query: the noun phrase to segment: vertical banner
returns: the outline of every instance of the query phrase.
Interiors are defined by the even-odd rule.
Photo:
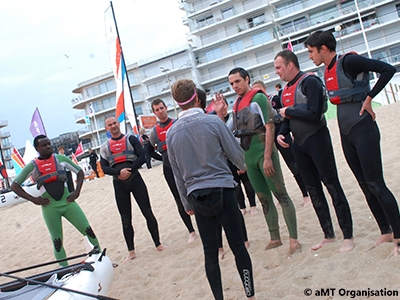
[[[119,35],[112,5],[110,1],[110,6],[105,13],[105,19],[106,35],[110,58],[116,83],[116,118],[121,124],[121,132],[126,133],[125,117],[127,117],[133,130],[134,134],[138,134],[138,128],[134,106],[129,84],[129,80],[127,72],[122,49]]]
[[[82,140],[77,147],[75,153],[75,157],[79,157],[80,155],[84,154],[83,146],[82,144]]]
[[[17,176],[22,170],[25,166],[25,164],[24,160],[16,148],[13,148],[11,156],[13,165],[16,173]]]
[[[41,116],[39,112],[38,108],[36,108],[33,114],[30,127],[30,131],[32,135],[34,138],[40,134],[47,135],[45,129]]]

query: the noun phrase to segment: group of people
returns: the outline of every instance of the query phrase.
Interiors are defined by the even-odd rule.
[[[222,227],[234,257],[247,299],[255,299],[253,272],[243,215],[243,206],[237,204],[238,188],[241,183],[237,176],[245,174],[261,204],[271,239],[264,249],[269,250],[283,245],[280,235],[277,209],[272,196],[276,198],[282,211],[289,235],[288,258],[292,258],[302,250],[298,240],[296,210],[286,189],[279,160],[279,150],[297,182],[304,198],[304,205],[312,203],[324,236],[311,250],[317,250],[336,239],[327,199],[322,186],[323,182],[331,198],[344,240],[338,252],[351,251],[354,247],[352,217],[349,204],[339,180],[331,139],[324,115],[328,99],[337,106],[337,116],[344,155],[363,193],[380,229],[381,237],[374,243],[394,242],[393,256],[400,253],[400,216],[397,201],[384,182],[380,148],[380,135],[371,104],[372,99],[382,90],[395,73],[395,68],[383,62],[366,58],[351,52],[341,56],[336,53],[336,40],[331,32],[318,31],[310,35],[305,43],[310,59],[318,66],[325,63],[324,83],[316,74],[301,72],[297,55],[286,49],[275,55],[274,64],[276,73],[287,85],[278,88],[276,97],[267,97],[265,83],[258,81],[251,85],[249,72],[242,68],[233,68],[228,75],[228,81],[238,97],[234,104],[231,117],[227,113],[228,105],[222,94],[216,94],[213,99],[214,113],[205,113],[205,94],[192,80],[180,79],[172,85],[171,94],[182,110],[177,121],[167,115],[167,106],[160,98],[152,102],[152,110],[159,120],[146,141],[146,152],[135,136],[122,134],[118,120],[112,115],[105,118],[105,127],[112,137],[100,148],[100,163],[105,174],[112,175],[114,191],[128,253],[125,262],[136,258],[130,194],[132,194],[147,222],[147,226],[157,250],[161,251],[166,248],[161,242],[156,218],[153,214],[146,185],[138,170],[146,161],[146,156],[162,160],[164,177],[175,200],[181,218],[189,233],[188,243],[198,238],[191,219],[194,214],[204,253],[207,279],[215,299],[224,299],[219,263]],[[27,165],[12,184],[12,189],[19,195],[42,207],[43,215],[53,241],[55,256],[61,259],[65,257],[62,241],[61,215],[65,217],[83,234],[87,235],[93,244],[99,246],[96,236],[75,200],[79,196],[83,181],[83,171],[65,156],[53,154],[49,139],[39,135],[33,142],[40,156]],[[33,197],[22,190],[21,183],[32,174],[42,192],[41,197]],[[70,193],[65,185],[65,168],[77,174],[77,187]],[[371,90],[369,83],[369,72],[376,72],[381,75]]]

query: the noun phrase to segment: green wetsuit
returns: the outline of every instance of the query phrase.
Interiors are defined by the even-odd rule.
[[[282,208],[284,218],[288,228],[290,238],[297,239],[297,225],[295,208],[286,190],[279,159],[279,155],[274,144],[271,157],[275,172],[272,177],[267,177],[264,172],[263,167],[264,162],[265,140],[265,134],[253,134],[249,150],[245,151],[245,161],[248,168],[247,171],[249,179],[262,205],[265,218],[269,228],[271,240],[280,240],[278,213],[271,194],[271,190]],[[273,121],[273,114],[271,106],[268,100],[264,94],[258,93],[253,98],[250,105],[252,111],[256,111],[261,115],[264,125]]]
[[[40,187],[41,197],[44,198],[49,198],[51,202],[46,206],[42,206],[42,214],[53,242],[54,252],[56,259],[61,259],[66,257],[66,253],[63,244],[63,234],[61,217],[65,218],[82,234],[88,237],[90,242],[94,245],[100,247],[99,243],[84,213],[78,204],[74,201],[70,203],[67,202],[67,198],[70,194],[67,187],[64,182],[62,185],[64,192],[60,200],[56,200],[47,192],[44,186]],[[34,166],[33,162],[29,162],[23,169],[14,180],[17,184],[21,185],[28,177],[32,176],[35,180],[39,177],[39,173]],[[55,154],[59,164],[64,168],[76,173],[78,173],[81,169],[78,165],[74,164],[69,158],[63,155]],[[67,261],[59,264],[63,266],[68,265]],[[55,182],[55,184],[59,184],[61,182]]]

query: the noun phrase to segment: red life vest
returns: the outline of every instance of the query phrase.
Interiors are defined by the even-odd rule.
[[[238,97],[233,106],[233,112],[236,113],[243,109],[244,108],[249,106],[252,100],[256,93],[263,93],[268,99],[268,97],[261,89],[257,89],[255,88],[253,89],[252,89],[242,97]]]
[[[343,65],[344,57],[350,54],[358,54],[355,52],[350,52],[338,57],[334,65],[331,69],[326,68],[324,73],[325,83],[331,103],[335,104],[339,104],[351,102],[359,102],[364,101],[367,95],[370,90],[369,79],[368,73],[363,72],[357,75],[356,79],[349,78],[344,72]]]
[[[135,154],[133,146],[131,145],[129,141],[128,136],[123,136],[123,137],[117,140],[109,139],[108,142],[108,148],[107,159],[111,167],[116,164],[128,161],[133,162],[137,157]]]
[[[168,130],[173,124],[176,120],[174,119],[170,119],[169,123],[164,127],[161,127],[160,124],[158,124],[154,127],[156,142],[157,146],[157,150],[161,153],[165,152],[167,150],[166,135],[166,134]]]
[[[59,181],[65,182],[67,179],[66,172],[63,168],[59,163],[55,155],[53,153],[50,158],[46,159],[41,159],[35,158],[32,162],[39,176],[33,179],[37,182],[38,189],[44,184],[52,182]]]
[[[281,96],[281,102],[283,107],[294,106],[303,105],[307,105],[307,98],[303,94],[301,90],[301,84],[304,79],[311,75],[316,76],[314,74],[310,73],[304,73],[293,85],[289,86],[287,85],[283,88]]]

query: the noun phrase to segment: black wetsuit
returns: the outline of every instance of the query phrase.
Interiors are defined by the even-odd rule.
[[[89,163],[92,169],[93,171],[94,169],[97,178],[99,178],[99,175],[97,169],[97,162],[98,158],[97,154],[93,151],[92,152],[89,156]]]
[[[384,179],[381,157],[380,140],[380,133],[376,122],[372,120],[371,115],[365,111],[362,116],[358,116],[363,102],[356,102],[354,103],[344,103],[337,105],[337,114],[343,150],[346,160],[357,180],[366,198],[368,204],[380,228],[381,234],[394,233],[394,238],[400,238],[400,221],[399,208],[396,199],[386,185]],[[355,79],[359,73],[373,71],[380,74],[379,79],[373,88],[368,94],[373,98],[382,90],[392,77],[396,71],[394,67],[383,62],[366,58],[358,55],[349,54],[344,57],[343,65],[344,71],[349,78]],[[328,67],[328,71],[333,66],[336,61],[336,56]]]
[[[283,119],[276,117],[274,119],[275,131],[275,144],[278,150],[281,154],[287,166],[292,173],[302,193],[303,197],[307,197],[308,193],[304,182],[301,176],[295,157],[294,152],[293,141],[291,135],[289,134],[285,136],[285,142],[290,146],[287,148],[280,146],[276,139],[280,131],[282,125]],[[272,97],[271,102],[272,107],[276,110],[282,108],[280,97],[282,89],[277,93],[279,94]]]
[[[287,117],[281,127],[280,134],[286,136],[291,130],[294,134],[294,143],[295,155],[301,175],[305,183],[324,234],[325,238],[334,238],[335,236],[328,204],[322,186],[321,181],[323,182],[332,198],[339,225],[343,233],[344,239],[349,239],[353,237],[352,215],[346,197],[339,181],[330,134],[326,125],[326,121],[323,115],[326,99],[323,95],[323,85],[321,81],[314,76],[309,76],[302,82],[302,92],[307,98],[307,109],[296,109],[292,106],[288,107],[285,112]],[[288,86],[295,84],[304,73],[300,72],[292,81],[288,83]],[[293,128],[293,121],[296,121],[297,128]],[[298,130],[302,128],[310,128],[306,130]]]
[[[118,163],[111,167],[104,150],[108,147],[107,142],[101,146],[101,165],[105,174],[114,175],[113,183],[116,201],[121,218],[124,237],[129,251],[135,250],[134,241],[134,232],[132,224],[132,215],[131,198],[130,194],[132,193],[142,213],[146,220],[148,229],[156,247],[160,245],[159,231],[157,221],[152,211],[147,188],[138,170],[145,161],[144,151],[140,143],[136,137],[132,135],[129,137],[129,141],[132,146],[137,157],[133,162],[129,161]],[[119,180],[118,176],[122,168],[131,168],[131,176],[126,180]],[[114,140],[119,140],[125,136],[121,135],[120,137]]]
[[[149,143],[147,149],[149,157],[150,156],[157,160],[161,160],[163,163],[163,171],[164,177],[167,183],[176,203],[178,210],[180,216],[190,234],[195,231],[190,215],[187,214],[181,201],[172,170],[169,162],[167,150],[158,149],[162,152],[160,156],[154,149],[155,143],[155,132],[153,129],[150,134],[150,138]],[[159,125],[161,128],[168,126],[172,119],[169,118],[165,123],[160,122]]]

